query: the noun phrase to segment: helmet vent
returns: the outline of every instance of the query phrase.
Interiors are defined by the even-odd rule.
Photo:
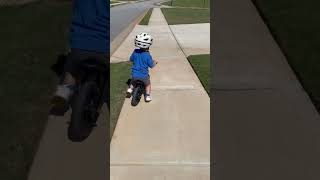
[[[135,46],[142,48],[147,48],[151,46],[153,41],[152,35],[151,37],[148,33],[141,33],[135,36]]]

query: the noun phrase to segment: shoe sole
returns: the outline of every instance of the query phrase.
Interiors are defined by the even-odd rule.
[[[51,108],[50,106],[49,114],[59,116],[63,116],[69,109],[69,105],[63,98],[59,97],[55,97],[51,100],[50,104]]]
[[[126,98],[130,98],[131,97],[131,93],[127,92],[126,94]]]

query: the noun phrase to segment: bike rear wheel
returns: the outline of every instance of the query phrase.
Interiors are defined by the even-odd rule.
[[[99,103],[99,90],[96,83],[94,82],[85,82],[80,89],[79,93],[78,93],[74,99],[74,102],[72,108],[71,120],[70,124],[68,128],[68,134],[69,138],[73,141],[81,141],[87,138],[90,134],[99,115],[98,113]]]

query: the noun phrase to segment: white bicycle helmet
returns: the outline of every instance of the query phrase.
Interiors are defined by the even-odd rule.
[[[153,41],[153,40],[152,36],[147,33],[139,33],[141,34],[136,35],[135,40],[135,46],[141,48],[146,48],[144,49],[148,48],[152,45]]]

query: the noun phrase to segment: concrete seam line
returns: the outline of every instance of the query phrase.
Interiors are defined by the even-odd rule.
[[[179,47],[186,58],[187,58],[187,55],[183,49],[177,38],[173,32],[170,25],[168,23],[168,26],[170,30],[170,31],[172,34]]]
[[[193,68],[193,67],[189,60],[188,61],[188,57],[187,55],[183,49],[177,38],[173,32],[170,25],[167,23],[171,33],[173,36],[179,47],[187,60],[188,63],[191,67],[193,71],[197,77],[199,81],[202,86],[202,87],[207,94],[209,96],[208,92],[205,90],[204,86],[199,78],[197,74]],[[164,12],[163,15],[165,18]]]
[[[192,91],[197,92],[201,89],[200,88],[188,89],[166,89],[162,88],[164,89],[159,88],[155,88],[154,90],[153,88],[153,91],[160,92],[167,92],[182,91],[187,92],[188,90],[188,92]]]
[[[118,57],[118,56],[112,56],[113,58],[120,59],[121,61],[120,62],[128,62],[129,60],[127,59],[126,60],[123,60],[124,59],[126,58]],[[123,60],[123,61],[122,61]]]
[[[143,14],[142,12],[142,15],[137,18],[126,28],[116,37],[115,38],[111,43],[111,48],[110,55],[112,56],[117,49],[119,48],[122,43],[128,36],[132,31],[137,24],[139,23],[149,10],[148,8]]]
[[[276,88],[213,88],[214,91],[270,91],[277,90]]]
[[[156,90],[195,90],[198,88],[196,88],[192,85],[182,85],[172,86],[168,85],[170,86],[154,86],[153,89]]]
[[[201,167],[206,167],[210,166],[210,162],[180,162],[166,162],[160,163],[162,162],[150,163],[124,163],[118,162],[120,163],[110,163],[111,166],[184,166]]]

